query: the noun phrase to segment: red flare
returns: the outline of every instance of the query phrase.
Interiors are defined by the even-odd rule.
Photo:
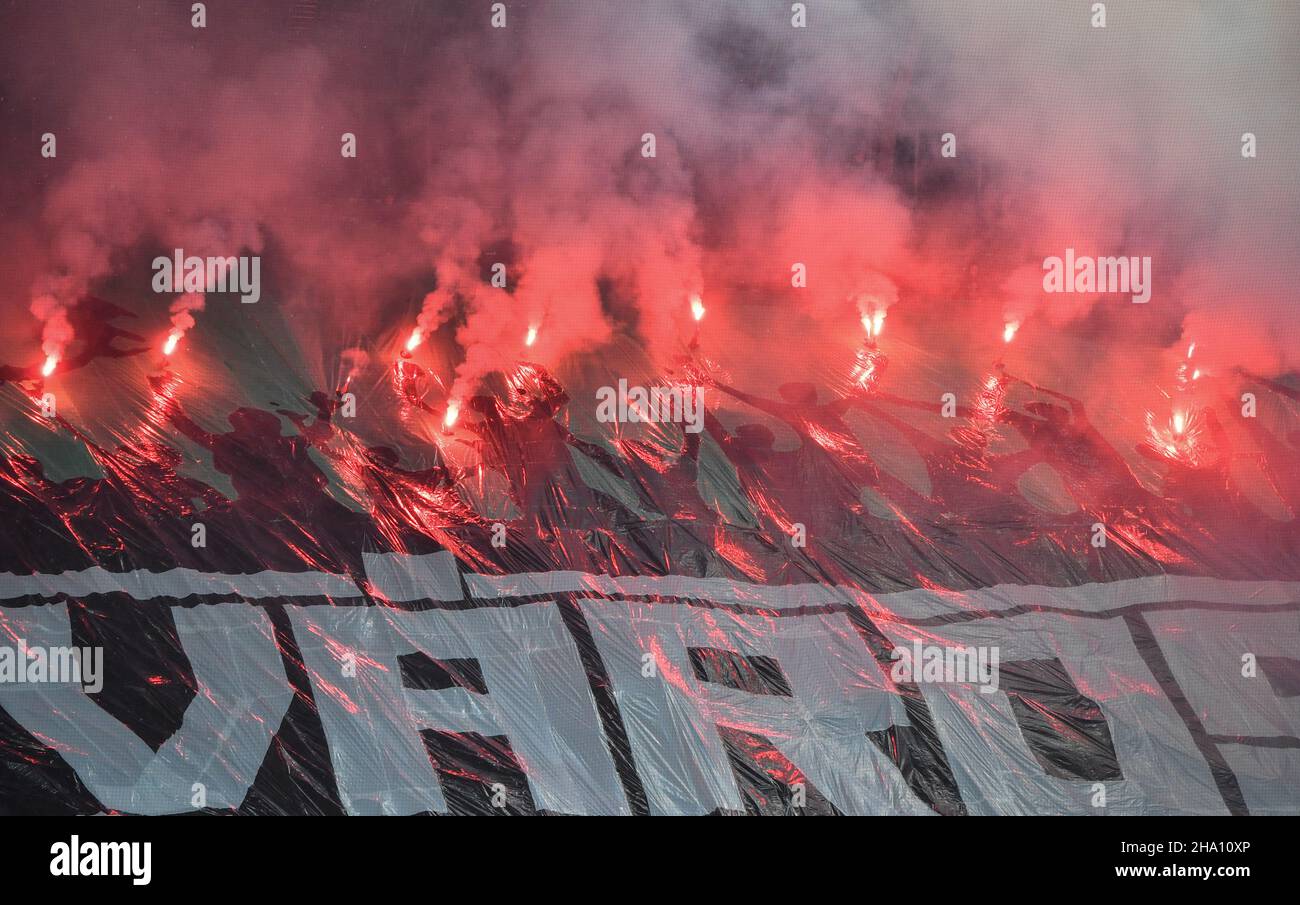
[[[1162,425],[1152,411],[1147,413],[1148,445],[1166,457],[1193,466],[1199,465],[1204,457],[1204,420],[1196,409],[1174,408],[1166,424]]]
[[[873,342],[878,339],[882,332],[886,314],[885,309],[875,311],[872,315],[863,315],[861,321],[868,337]]]

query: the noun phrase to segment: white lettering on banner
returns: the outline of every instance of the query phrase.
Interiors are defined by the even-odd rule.
[[[833,806],[846,813],[923,813],[929,810],[866,734],[910,725],[901,697],[846,615],[857,606],[892,614],[879,623],[895,646],[999,647],[1003,663],[1054,657],[1099,704],[1110,728],[1124,780],[1107,785],[1109,813],[1206,812],[1224,809],[1199,749],[1126,632],[1120,611],[1158,603],[1161,623],[1221,625],[1228,609],[1238,646],[1276,657],[1297,648],[1294,613],[1282,620],[1277,612],[1300,599],[1297,583],[1226,581],[1165,576],[1067,588],[1005,587],[941,595],[923,589],[869,598],[858,590],[820,585],[777,587],[683,576],[617,577],[562,571],[499,576],[465,575],[475,607],[406,610],[402,602],[460,600],[459,577],[450,553],[419,557],[382,554],[365,556],[372,587],[394,606],[291,606],[287,608],[308,670],[344,806],[352,813],[397,814],[446,810],[446,799],[420,735],[421,729],[506,737],[539,810],[619,815],[630,811],[580,653],[555,597],[575,592],[620,709],[632,762],[652,813],[696,813],[743,807],[717,726],[763,735]],[[107,809],[149,814],[190,811],[195,783],[204,785],[208,808],[240,806],[294,697],[267,614],[249,603],[220,602],[171,610],[198,687],[179,729],[156,752],[75,684],[0,684],[0,708],[61,756]],[[972,813],[1085,812],[1093,786],[1048,776],[1028,750],[1004,693],[947,683],[919,683],[963,799]],[[235,594],[248,600],[363,596],[347,576],[311,572],[228,575],[186,571],[118,573],[92,569],[51,575],[0,575],[0,599],[124,592],[140,600]],[[1234,708],[1213,710],[1212,674],[1170,647],[1169,665],[1189,699],[1212,711],[1207,723],[1216,737],[1255,734],[1297,714],[1294,699],[1278,704],[1262,678],[1248,690],[1274,716],[1268,725],[1234,723]],[[768,695],[702,679],[692,669],[692,648],[718,649],[777,662],[789,687]],[[0,608],[0,633],[52,648],[73,644],[67,603]],[[399,657],[476,660],[487,692],[464,687],[414,688],[403,685]],[[1282,748],[1259,756],[1237,746],[1228,754],[1233,765],[1262,764],[1293,777],[1300,759]],[[1300,781],[1269,785],[1278,808],[1300,809]],[[933,621],[958,610],[969,620],[947,627]],[[1243,779],[1247,799],[1265,786]],[[1000,615],[1031,602],[1038,612]],[[1290,801],[1277,802],[1278,788],[1292,789]],[[928,619],[924,632],[908,623]]]

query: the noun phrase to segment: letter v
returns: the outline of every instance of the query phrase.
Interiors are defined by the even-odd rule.
[[[285,675],[272,626],[262,609],[244,604],[221,604],[172,609],[179,636],[191,663],[198,688],[179,730],[156,751],[104,710],[76,684],[52,683],[39,688],[0,683],[0,708],[70,764],[104,808],[143,814],[175,813],[191,809],[192,783],[204,783],[209,807],[236,807],[241,803],[292,700],[293,692]],[[0,610],[0,633],[26,638],[29,645],[60,646],[73,643],[66,604]]]

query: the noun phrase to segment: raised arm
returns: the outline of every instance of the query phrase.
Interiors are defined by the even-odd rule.
[[[211,450],[215,447],[217,435],[205,430],[193,420],[176,404],[171,410],[168,415],[170,421],[184,436],[204,447]]]
[[[713,384],[716,388],[755,408],[779,418],[784,421],[790,413],[790,405],[762,398],[720,382]]]

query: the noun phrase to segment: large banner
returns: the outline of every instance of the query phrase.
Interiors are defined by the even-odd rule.
[[[366,555],[366,582],[331,573],[74,572],[0,577],[0,692],[8,789],[34,807],[158,814],[204,809],[372,814],[453,813],[657,814],[758,813],[941,814],[1280,814],[1300,812],[1300,585],[1157,576],[1067,588],[1004,586],[962,593],[919,590],[879,595],[823,584],[768,586],[682,576],[625,578],[561,571],[499,575],[462,573],[449,553]],[[140,606],[166,628],[164,650],[146,651],[96,628],[98,615],[124,605]]]

